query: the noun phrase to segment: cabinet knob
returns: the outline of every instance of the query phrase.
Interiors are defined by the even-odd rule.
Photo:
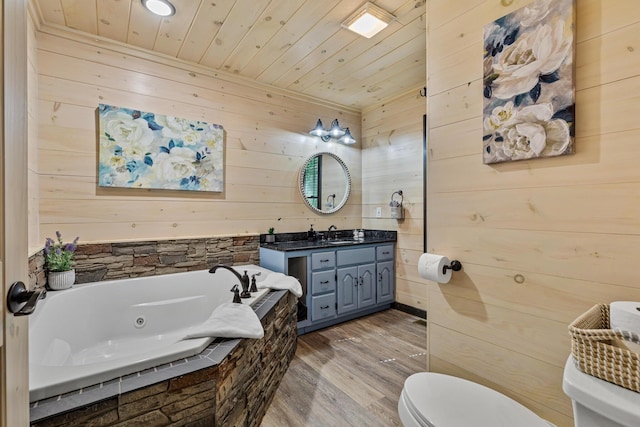
[[[327,305],[325,306],[324,306],[319,307],[324,310],[325,309],[327,309],[331,306]]]
[[[327,281],[321,281],[320,284],[328,284],[329,283],[328,279]]]

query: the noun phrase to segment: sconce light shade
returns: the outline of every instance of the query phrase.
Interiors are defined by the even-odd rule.
[[[342,23],[342,26],[366,38],[370,38],[388,26],[391,21],[396,18],[392,14],[370,2],[367,2]]]
[[[356,143],[356,141],[352,136],[350,132],[349,128],[345,128],[344,133],[344,135],[338,141],[344,144],[349,145]]]
[[[337,118],[332,121],[331,127],[328,133],[332,138],[337,138],[335,139],[342,137],[345,133],[345,131],[340,127]]]
[[[320,119],[318,119],[316,125],[313,129],[309,131],[309,134],[315,136],[320,137],[322,141],[327,142],[332,138],[337,140],[337,141],[346,145],[350,145],[356,143],[356,141],[351,134],[348,128],[341,128],[339,124],[338,119],[334,119],[331,124],[331,127],[328,131],[324,129],[323,125]]]
[[[308,133],[314,136],[323,137],[327,135],[328,133],[324,128],[322,123],[320,119],[318,119],[316,126]]]

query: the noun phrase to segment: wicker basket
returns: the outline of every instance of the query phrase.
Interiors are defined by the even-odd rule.
[[[625,342],[638,344],[637,336],[610,329],[609,305],[603,304],[597,304],[572,322],[568,327],[572,338],[572,355],[579,369],[583,372],[634,391],[640,393],[640,354],[625,348]]]

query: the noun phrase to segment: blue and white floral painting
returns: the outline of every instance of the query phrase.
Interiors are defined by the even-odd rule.
[[[574,116],[575,94],[573,75],[574,17],[574,0],[538,0],[484,26],[484,58],[483,163],[488,164],[509,161],[558,156],[574,153]]]
[[[223,159],[224,133],[222,126],[208,123],[103,104],[99,104],[99,186],[156,189],[188,190],[197,191],[222,192],[224,181]]]

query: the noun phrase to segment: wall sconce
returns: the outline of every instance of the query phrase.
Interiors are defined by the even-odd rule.
[[[339,124],[337,119],[334,119],[331,124],[331,127],[328,131],[324,129],[323,124],[319,118],[316,124],[316,126],[308,133],[314,136],[320,137],[322,141],[327,142],[331,139],[335,139],[339,142],[344,144],[349,145],[356,143],[356,141],[351,134],[348,127],[346,128],[341,128]]]
[[[370,38],[388,26],[390,22],[396,18],[393,15],[376,5],[370,2],[367,2],[343,22],[342,27],[346,28],[366,38]]]

